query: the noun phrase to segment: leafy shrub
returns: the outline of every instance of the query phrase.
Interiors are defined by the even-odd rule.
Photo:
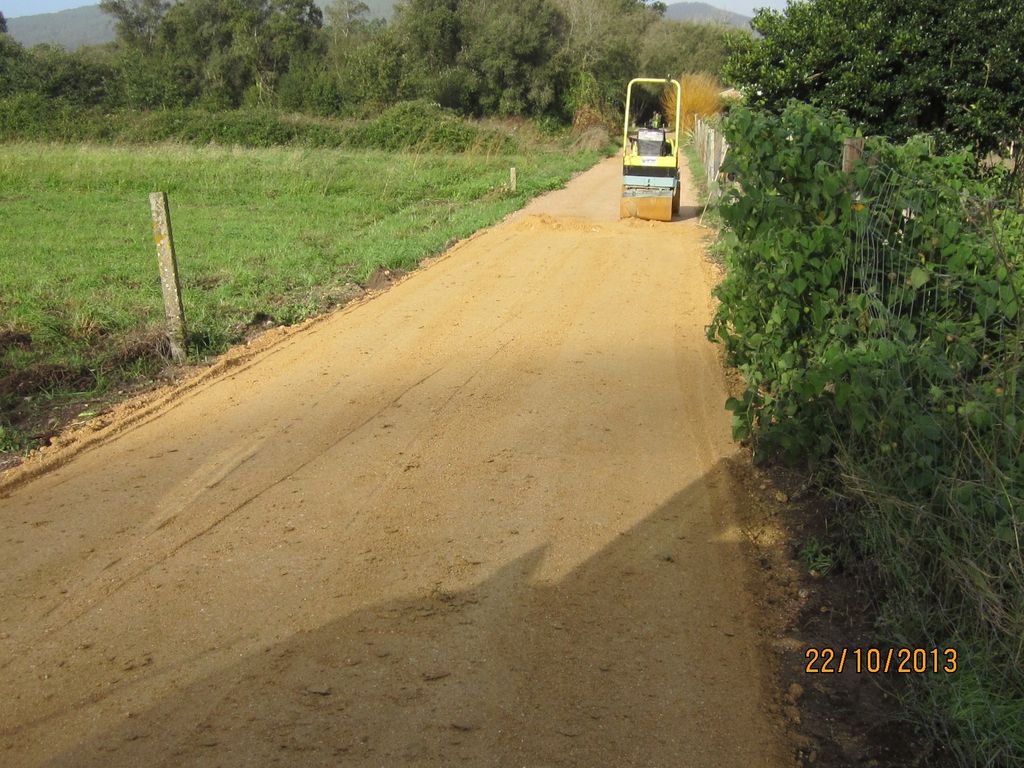
[[[266,147],[289,144],[295,135],[294,127],[284,122],[278,113],[267,110],[237,110],[220,113],[205,122],[196,121],[191,125],[195,130],[194,138],[188,137],[197,143],[212,142],[224,145],[237,145],[255,147]]]
[[[113,128],[105,118],[102,110],[95,108],[84,108],[69,103],[61,98],[48,98],[36,93],[22,93],[0,100],[0,140],[25,139],[56,141],[78,141],[111,138]]]
[[[397,151],[413,149],[457,153],[473,151],[512,152],[515,148],[513,140],[501,131],[481,127],[433,104],[420,101],[400,103],[372,119],[355,123],[286,115],[270,109],[245,109],[214,111],[195,108],[143,111],[84,108],[34,94],[21,94],[0,100],[0,141],[18,140],[123,142],[136,144],[169,141],[191,144],[213,144],[258,147],[293,145],[313,147],[351,147]]]
[[[615,131],[619,128],[619,121],[617,117],[588,106],[583,106],[576,110],[573,116],[572,126],[574,133],[582,133],[592,129],[601,129],[608,133]],[[553,128],[561,128],[556,123]]]
[[[891,639],[907,646],[957,647],[962,663],[955,676],[921,678],[924,691],[914,702],[964,765],[1015,765],[1024,755],[1024,564],[1020,541],[1024,526],[1024,389],[1019,384],[1024,341],[1020,302],[1024,291],[1024,213],[995,197],[993,181],[974,179],[970,154],[932,156],[925,141],[896,146],[880,140],[869,141],[867,159],[846,175],[838,168],[843,138],[853,134],[848,122],[793,102],[777,117],[738,107],[724,122],[731,149],[722,170],[740,178],[720,212],[726,224],[727,276],[716,292],[722,302],[709,331],[747,378],[745,396],[729,402],[736,436],[753,438],[759,456],[778,453],[818,463],[862,510],[849,531],[877,567],[888,594],[882,613]]]
[[[278,103],[284,108],[296,111],[302,111],[321,116],[337,116],[343,114],[346,101],[344,91],[336,77],[329,72],[314,68],[293,70],[282,77],[277,88]]]
[[[54,102],[38,94],[30,93],[23,93],[0,99],[0,137],[5,139],[29,137],[48,138],[45,134],[53,120]]]
[[[567,61],[563,54],[567,31],[566,19],[552,0],[522,0],[516,3],[495,3],[488,0],[411,0],[399,7],[394,24],[398,42],[403,52],[401,96],[411,95],[459,109],[473,115],[540,116],[559,113],[563,105],[562,87],[567,77]]]
[[[312,148],[339,148],[346,145],[346,131],[336,124],[303,121],[296,127],[296,139],[292,142]]]
[[[1018,158],[1024,131],[1024,59],[1017,53],[1024,34],[1024,11],[1020,4],[997,0],[934,3],[930,0],[808,0],[789,4],[785,11],[760,10],[751,24],[760,36],[750,39],[727,63],[723,77],[743,88],[751,103],[778,111],[792,98],[843,111],[872,131],[901,139],[927,131],[950,147],[973,146],[979,158],[991,151],[1008,153],[1014,141]]]
[[[507,140],[494,132],[483,130],[436,105],[421,101],[399,103],[387,110],[377,118],[354,129],[347,139],[352,146],[393,150],[413,148],[453,152],[464,152],[482,143],[499,147],[505,146]]]
[[[143,55],[131,50],[120,50],[114,64],[114,76],[108,84],[107,102],[113,105],[119,105],[136,109],[162,109],[183,108],[197,101],[200,95],[198,84],[189,64],[169,56]]]

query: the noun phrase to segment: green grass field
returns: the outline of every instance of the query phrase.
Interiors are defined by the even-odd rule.
[[[216,353],[244,337],[254,323],[293,323],[348,299],[376,268],[409,269],[452,242],[496,221],[535,194],[560,186],[571,174],[596,162],[600,153],[561,153],[550,149],[525,156],[405,154],[335,150],[198,148],[178,146],[138,148],[9,144],[0,146],[0,427],[10,450],[27,398],[84,401],[125,380],[153,374],[161,364],[162,305],[147,195],[154,190],[168,192],[193,359]],[[507,189],[509,166],[518,167],[519,190],[513,195]]]

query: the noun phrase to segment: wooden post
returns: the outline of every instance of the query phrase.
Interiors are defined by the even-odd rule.
[[[510,190],[513,194],[517,191],[517,170],[514,166],[510,168]]]
[[[705,147],[705,167],[707,178],[707,183],[709,187],[714,181],[712,162],[713,148],[715,133],[714,129],[708,128]]]
[[[172,359],[179,364],[185,362],[185,321],[173,240],[167,195],[163,192],[150,193],[153,233],[157,251],[162,288],[167,329]]]
[[[716,130],[714,137],[714,163],[713,161],[714,176],[716,180],[720,172],[723,156],[723,137],[721,133]]]
[[[844,140],[842,156],[842,172],[847,173],[851,172],[856,161],[860,159],[863,154],[864,148],[864,138],[849,138]]]
[[[724,138],[720,131],[715,131],[713,135],[713,154],[711,162],[711,176],[708,189],[712,190],[711,195],[716,201],[721,194],[721,189],[714,186],[717,182],[719,178],[723,157]]]

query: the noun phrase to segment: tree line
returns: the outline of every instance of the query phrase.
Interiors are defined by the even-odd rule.
[[[525,116],[567,120],[583,106],[607,112],[621,101],[624,82],[640,73],[663,75],[719,70],[744,33],[721,26],[663,20],[664,4],[635,0],[520,0],[498,3],[487,0],[404,0],[390,22],[369,19],[367,5],[359,0],[337,0],[323,7],[309,0],[104,0],[99,6],[116,20],[117,42],[71,52],[52,46],[22,47],[6,35],[0,36],[0,98],[26,92],[61,99],[74,105],[140,109],[272,107],[326,116],[359,115],[402,100],[424,99],[467,115]]]
[[[26,49],[0,31],[0,100],[25,93],[79,107],[145,110],[193,107],[214,110],[262,106],[322,116],[364,116],[401,101],[420,99],[469,115],[523,116],[566,121],[588,109],[610,117],[620,109],[623,86],[630,77],[709,72],[740,88],[750,104],[780,114],[792,98],[846,114],[864,131],[902,139],[921,133],[931,134],[940,148],[971,146],[979,158],[1021,158],[1024,132],[1024,58],[1019,53],[1019,40],[1024,38],[1024,4],[1003,0],[797,0],[783,12],[762,10],[752,20],[754,35],[722,26],[664,20],[664,3],[625,0],[402,0],[390,22],[370,19],[363,0],[334,0],[322,6],[307,0],[102,0],[101,8],[116,20],[117,42],[71,52],[49,45]]]
[[[1024,4],[1011,0],[803,0],[790,4],[784,12],[761,10],[751,22],[759,37],[748,37],[726,66],[724,76],[743,90],[752,105],[780,114],[790,100],[808,102],[826,110],[844,113],[866,132],[903,140],[918,134],[930,134],[939,149],[971,147],[982,160],[992,154],[1017,161],[1018,179],[1024,144],[1024,61],[1019,44],[1024,37]]]

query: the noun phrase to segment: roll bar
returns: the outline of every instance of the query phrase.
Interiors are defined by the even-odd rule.
[[[646,78],[634,78],[628,83],[627,90],[623,135],[623,153],[628,152],[628,137],[630,118],[631,93],[634,85],[640,83],[674,85],[676,92],[675,139],[675,145],[677,152],[679,147],[679,137],[681,117],[681,87],[679,81],[672,79]]]

